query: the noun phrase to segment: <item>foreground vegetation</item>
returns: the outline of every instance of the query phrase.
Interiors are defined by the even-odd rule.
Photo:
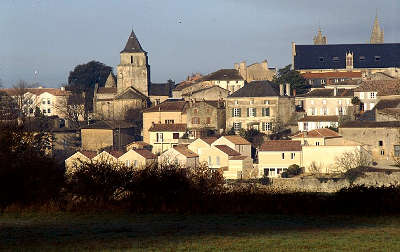
[[[0,249],[69,251],[74,250],[122,250],[141,251],[145,250],[158,251],[208,251],[212,250],[223,251],[400,251],[400,216],[387,217],[367,216],[363,217],[347,216],[329,216],[321,217],[277,215],[133,215],[125,213],[81,214],[66,213],[39,214],[26,213],[24,214],[6,214],[0,217]]]

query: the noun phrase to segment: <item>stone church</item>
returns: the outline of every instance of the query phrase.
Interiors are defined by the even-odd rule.
[[[117,77],[111,71],[103,87],[97,84],[94,91],[93,106],[94,118],[102,120],[129,120],[130,111],[141,110],[150,106],[153,104],[157,104],[171,97],[173,85],[171,82],[158,84],[150,82],[150,67],[148,60],[147,52],[143,49],[135,34],[132,30],[125,47],[120,53],[120,63],[117,67]]]

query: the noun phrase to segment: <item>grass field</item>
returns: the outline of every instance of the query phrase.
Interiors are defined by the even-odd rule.
[[[400,251],[400,216],[382,217],[362,217],[340,216],[316,217],[304,216],[256,215],[137,215],[123,213],[93,214],[84,215],[67,213],[45,214],[28,214],[6,214],[0,217],[0,250],[70,251],[75,250],[89,250],[96,251],[100,250],[159,251],[297,251]]]

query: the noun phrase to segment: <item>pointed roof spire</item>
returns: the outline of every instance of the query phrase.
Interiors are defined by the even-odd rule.
[[[314,40],[314,45],[325,45],[327,44],[327,40],[325,35],[324,37],[322,34],[321,28],[319,25],[318,31],[316,36],[314,36],[313,42]]]
[[[384,41],[383,28],[382,30],[379,24],[378,15],[378,11],[377,9],[373,27],[371,34],[370,43],[373,44],[384,43]]]
[[[145,52],[141,46],[132,28],[132,31],[129,37],[125,47],[121,52],[122,53],[126,52],[127,53],[144,52]]]
[[[114,76],[112,72],[111,71],[105,83],[105,87],[108,88],[112,88],[110,87],[115,88],[116,86],[116,84]]]

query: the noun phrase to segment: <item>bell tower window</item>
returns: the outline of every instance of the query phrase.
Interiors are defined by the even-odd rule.
[[[133,64],[133,56],[130,56],[130,63]]]

